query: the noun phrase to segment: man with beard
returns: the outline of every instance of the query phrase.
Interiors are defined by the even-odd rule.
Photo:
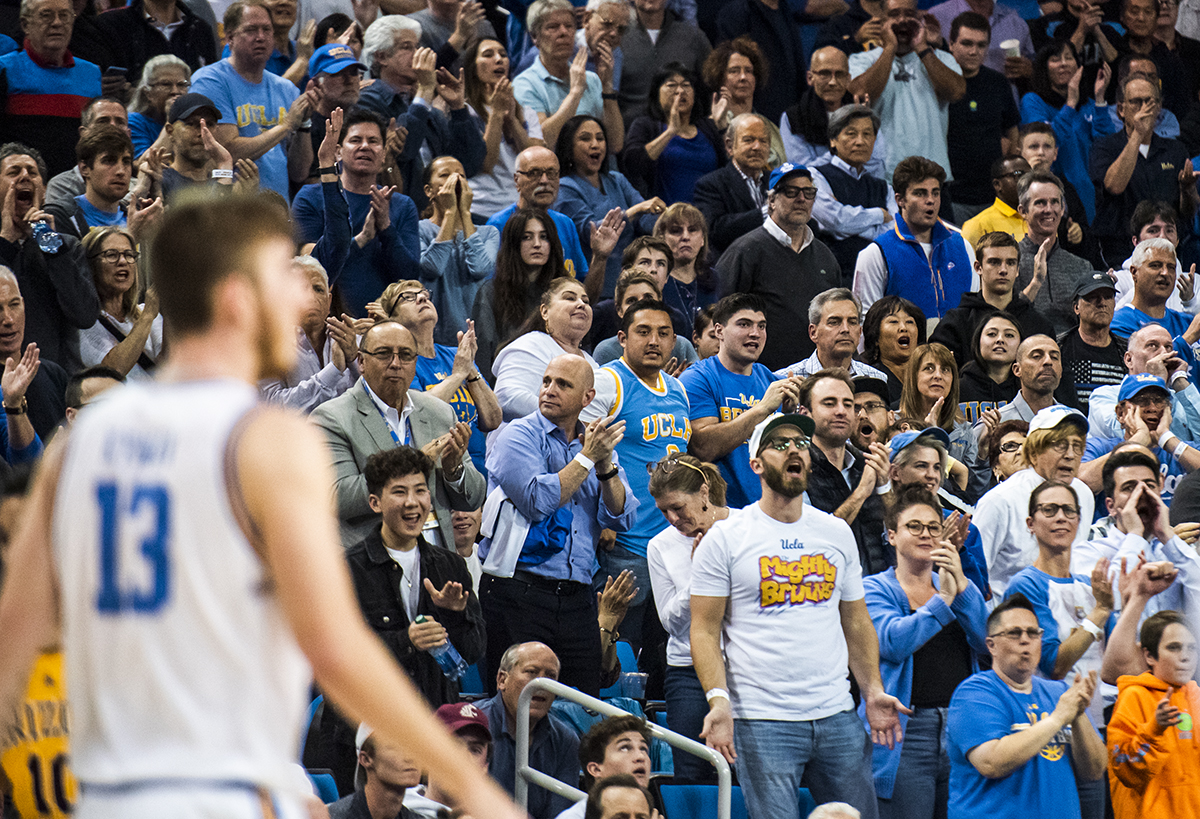
[[[895,414],[888,406],[888,389],[886,380],[867,376],[854,376],[853,381],[855,420],[851,427],[850,441],[858,450],[867,451],[872,443],[886,443],[888,431],[895,421]]]
[[[1168,506],[1171,502],[1176,485],[1186,475],[1200,467],[1200,444],[1182,440],[1171,431],[1170,393],[1164,380],[1149,373],[1125,376],[1120,388],[1116,410],[1118,420],[1124,432],[1123,438],[1102,438],[1089,436],[1080,472],[1086,482],[1092,484],[1112,451],[1123,441],[1130,441],[1146,447],[1157,457],[1162,478],[1159,493]]]
[[[1050,336],[1036,335],[1024,339],[1018,348],[1013,370],[1021,385],[1016,397],[999,411],[999,422],[1016,419],[1029,422],[1038,411],[1059,403],[1075,408],[1075,401],[1060,400],[1072,397],[1059,392],[1063,372],[1061,354],[1057,343]],[[977,428],[977,432],[989,425],[984,420]]]
[[[804,503],[803,494],[808,485],[813,420],[806,416],[776,414],[757,425],[750,441],[750,466],[763,483],[761,500],[711,527],[695,553],[691,586],[691,644],[695,667],[710,706],[701,736],[732,763],[737,758],[742,788],[751,816],[783,818],[798,816],[797,791],[802,776],[818,803],[844,800],[872,819],[878,812],[870,764],[872,741],[892,747],[900,734],[898,714],[909,710],[883,690],[879,672],[878,639],[865,604],[861,568],[851,532],[845,522]],[[863,695],[870,735],[854,711],[847,671],[852,671]],[[786,662],[780,661],[779,646],[790,646]]]
[[[171,105],[164,128],[171,150],[172,160],[162,171],[162,187],[164,200],[169,206],[181,190],[197,185],[219,185],[232,186],[234,163],[229,151],[216,140],[212,133],[222,115],[213,101],[202,94],[188,93],[180,96]]]
[[[854,383],[844,369],[823,369],[808,377],[801,387],[799,410],[813,419],[814,427],[810,449],[811,473],[808,488],[808,498],[812,506],[841,518],[849,524],[854,534],[864,575],[874,574],[885,570],[895,562],[882,538],[884,509],[880,491],[887,491],[890,467],[887,447],[879,442],[862,451],[848,445],[855,418]]]
[[[318,406],[310,418],[325,432],[337,474],[334,485],[344,545],[348,548],[375,531],[381,516],[371,508],[364,470],[369,457],[378,451],[402,444],[421,449],[436,462],[430,482],[433,497],[432,510],[424,526],[423,537],[435,546],[452,549],[454,541],[449,515],[452,509],[467,510],[478,508],[485,500],[485,481],[466,455],[471,427],[457,420],[453,409],[445,402],[410,387],[415,373],[418,346],[411,332],[398,322],[390,320],[376,323],[361,338],[357,361],[363,376],[346,392]]]
[[[668,308],[664,302],[647,297],[626,308],[617,337],[623,349],[622,357],[595,372],[596,406],[613,422],[623,422],[628,430],[640,430],[640,434],[624,436],[616,447],[616,455],[625,469],[634,496],[648,499],[650,473],[656,464],[675,453],[686,452],[691,433],[687,392],[676,378],[662,370],[675,345],[675,334]],[[635,521],[629,531],[617,533],[614,547],[598,555],[603,572],[615,578],[626,568],[634,573],[639,591],[629,605],[622,627],[622,637],[638,651],[645,646],[652,648],[643,657],[659,656],[658,646],[667,640],[652,595],[646,555],[650,539],[664,529],[668,523],[654,503],[640,504]]]

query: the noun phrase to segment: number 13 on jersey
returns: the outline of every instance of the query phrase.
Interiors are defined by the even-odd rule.
[[[149,614],[159,611],[169,599],[171,575],[170,538],[171,526],[171,497],[166,487],[158,484],[137,484],[131,487],[112,482],[101,482],[96,486],[95,497],[98,509],[99,539],[99,586],[95,600],[99,613],[116,615],[130,612]],[[123,547],[125,539],[136,538],[137,552]]]

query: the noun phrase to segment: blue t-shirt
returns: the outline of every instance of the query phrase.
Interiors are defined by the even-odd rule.
[[[677,136],[671,140],[657,160],[656,171],[659,194],[667,204],[692,201],[695,185],[698,179],[719,168],[719,160],[713,145],[703,133],[699,131],[692,139]]]
[[[1189,472],[1172,453],[1157,447],[1155,453],[1159,462],[1163,485],[1160,495],[1165,505],[1170,506],[1174,492],[1179,483]],[[1120,444],[1124,442],[1123,438],[1104,438],[1088,435],[1082,462],[1086,463],[1111,452]],[[1188,441],[1187,443],[1194,448],[1200,450],[1200,443]]]
[[[85,194],[81,194],[75,197],[75,201],[90,228],[96,228],[108,226],[126,226],[126,213],[120,208],[115,212],[102,211],[90,203]]]
[[[559,239],[562,246],[567,273],[581,280],[585,279],[588,269],[588,263],[583,251],[577,230],[569,217],[554,210],[548,212],[557,229]],[[487,224],[497,228],[503,234],[504,227],[516,210],[518,205],[514,204],[498,212],[488,219]]]
[[[1161,319],[1152,317],[1130,304],[1116,310],[1110,326],[1111,332],[1123,338],[1128,338],[1130,334],[1140,328],[1149,324],[1160,324],[1170,332],[1173,337],[1182,336],[1190,324],[1192,317],[1184,313],[1165,307],[1165,316]]]
[[[139,158],[154,142],[159,136],[165,124],[140,113],[131,111],[128,115],[128,124],[134,148],[134,159]]]
[[[617,379],[617,396],[610,415],[615,421],[626,421],[626,434],[615,450],[634,496],[650,500],[649,488],[650,476],[646,468],[647,464],[654,464],[673,452],[686,452],[691,433],[687,392],[676,378],[660,373],[658,383],[654,389],[647,386],[635,375],[622,357],[603,368],[613,372]],[[644,501],[639,507],[636,521],[631,530],[616,534],[616,542],[633,553],[644,556],[647,552],[649,540],[669,525],[654,503]]]
[[[989,741],[1003,738],[1050,716],[1063,692],[1069,687],[1066,682],[1033,677],[1031,693],[1015,692],[991,670],[970,677],[959,685],[951,699],[947,725],[949,742],[950,774],[948,819],[997,819],[1001,817],[1080,819],[1080,807],[1072,765],[1069,732],[1061,731],[1035,756],[1005,778],[987,779],[967,759],[967,752]]]
[[[233,67],[229,60],[224,59],[210,65],[202,67],[193,74],[191,92],[207,96],[216,105],[221,117],[219,124],[237,124],[239,136],[250,138],[257,136],[282,122],[300,92],[295,85],[265,70],[260,83],[251,83],[242,78]],[[276,191],[287,199],[289,192],[286,146],[289,140],[283,140],[255,161],[258,167],[261,187]],[[298,133],[291,138],[308,138],[308,134]]]
[[[472,432],[468,447],[468,452],[475,467],[486,477],[485,461],[486,449],[486,436],[479,430],[477,408],[465,384],[458,389],[449,403],[455,412],[458,421],[467,423],[471,426]],[[435,356],[431,358],[421,356],[417,358],[413,386],[428,391],[447,378],[453,369],[457,348],[435,344]]]
[[[767,388],[777,377],[764,365],[756,362],[752,368],[752,375],[746,376],[732,373],[721,364],[718,356],[714,355],[691,366],[681,375],[680,380],[686,390],[690,406],[690,419],[716,418],[722,423],[730,421],[760,402]],[[727,483],[727,503],[730,508],[742,508],[761,499],[761,481],[750,467],[748,443],[744,442],[716,464]]]

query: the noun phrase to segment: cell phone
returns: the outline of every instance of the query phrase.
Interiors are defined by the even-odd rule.
[[[118,76],[123,77],[127,76],[128,68],[117,66],[109,66],[103,73],[103,77],[114,77]]]

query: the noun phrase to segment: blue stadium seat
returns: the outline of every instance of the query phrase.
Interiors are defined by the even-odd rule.
[[[716,816],[718,787],[714,785],[664,785],[658,789],[666,819],[711,819]],[[731,796],[731,819],[749,819],[740,786],[733,786]],[[798,794],[800,819],[805,819],[817,806],[807,788],[800,788]]]
[[[330,804],[340,799],[333,774],[324,769],[311,769],[306,772],[318,796],[324,804]]]
[[[617,654],[620,668],[622,673],[630,673],[638,671],[637,658],[632,646],[623,639],[616,643]],[[621,690],[619,677],[617,682],[610,686],[601,690],[600,699],[606,699],[623,696]]]

